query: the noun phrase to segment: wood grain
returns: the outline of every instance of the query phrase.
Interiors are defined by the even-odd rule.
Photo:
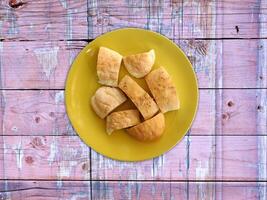
[[[132,27],[145,28],[159,32],[172,39],[193,38],[258,38],[259,36],[258,27],[266,23],[258,18],[259,14],[267,8],[266,3],[263,3],[261,7],[259,7],[258,2],[253,0],[249,0],[242,4],[235,2],[226,0],[220,1],[191,1],[193,0],[179,1],[115,1],[110,2],[106,0],[99,1],[93,0],[89,0],[88,4],[89,20],[89,38],[94,38],[104,32],[123,27]],[[266,37],[266,31],[261,36]]]
[[[242,200],[246,199],[253,200],[257,200],[260,195],[259,188],[266,189],[266,184],[264,183],[260,184],[260,186],[255,183],[249,183],[227,182],[222,183],[218,182],[212,182],[208,183],[204,182],[193,183],[181,182],[173,182],[169,183],[161,182],[112,182],[92,181],[92,199],[98,200],[123,199],[140,199],[138,200],[147,199],[178,199],[182,200],[191,199],[196,199],[200,200],[209,199],[229,199]],[[2,181],[0,184],[0,188],[1,192],[0,197],[3,199],[12,199],[47,200],[65,199],[78,200],[86,200],[91,199],[90,190],[90,181],[84,181],[75,182],[71,181],[62,181],[60,185],[55,181]],[[219,183],[223,185],[222,190],[217,190],[211,193],[209,188],[215,188]],[[202,193],[200,188],[204,188],[208,193]]]
[[[193,183],[179,182],[164,183],[154,182],[97,182],[93,181],[92,186],[92,195],[93,199],[109,200],[110,199],[171,199],[177,199],[181,200],[192,199],[202,200],[213,199],[229,199],[242,200],[247,199],[254,200],[258,199],[260,195],[259,188],[266,189],[266,184],[262,184],[260,187],[255,183],[231,183],[227,182],[223,183],[217,182],[216,183],[212,182],[208,183],[204,182]],[[212,188],[216,188],[220,183],[224,186],[220,189],[212,190]]]
[[[220,1],[194,1],[190,0],[182,1],[140,1],[136,0],[132,1],[126,1],[88,0],[88,9],[86,0],[77,2],[64,0],[62,1],[57,0],[41,1],[37,3],[31,0],[15,1],[3,0],[0,5],[0,14],[3,22],[1,26],[1,38],[7,40],[65,40],[94,38],[104,32],[123,27],[132,27],[147,28],[161,33],[173,39],[190,38],[258,38],[259,34],[258,27],[264,25],[265,21],[260,21],[259,14],[262,14],[267,7],[266,3],[262,3],[261,8],[258,4],[258,1],[252,0],[248,0],[243,4],[236,3],[228,0]],[[264,31],[261,36],[266,37],[267,33]]]
[[[6,41],[11,40],[45,40],[43,41],[60,40],[86,39],[88,30],[87,21],[87,1],[85,0],[76,1],[64,0],[40,0],[37,2],[34,0],[3,0],[0,4],[0,18],[2,22],[0,28],[1,34],[0,38]]]
[[[61,41],[39,42],[27,41],[29,42],[2,42],[0,46],[1,56],[1,74],[2,84],[0,85],[1,89],[63,89],[65,84],[67,73],[72,63],[76,56],[88,42],[78,41],[67,42]],[[259,49],[259,43],[262,40],[244,40],[232,41],[226,40],[222,41],[206,40],[181,40],[176,42],[186,54],[190,60],[197,76],[200,88],[262,88],[267,86],[257,84],[257,80],[266,81],[263,74],[259,74],[257,67],[258,52],[254,49]],[[267,66],[263,64],[261,66],[263,71],[266,71]],[[266,48],[264,43],[261,48]]]
[[[248,90],[236,89],[228,90],[200,90],[199,106],[197,114],[190,132],[191,135],[267,135],[265,130],[266,124],[265,120],[266,118],[266,102],[267,90],[257,90],[253,89]],[[0,119],[2,117],[2,135],[27,135],[31,136],[60,135],[75,135],[66,113],[64,101],[64,90],[42,90],[38,91],[34,90],[20,91],[14,90],[4,90],[1,95],[2,103]],[[262,91],[262,100],[259,100],[258,91]]]
[[[258,145],[258,138],[254,136],[216,136],[216,144],[213,136],[187,136],[170,151],[162,156],[154,159],[135,163],[114,161],[92,151],[91,163],[92,175],[92,180],[146,180],[187,181],[185,180],[196,181],[216,180],[219,181],[267,181],[266,177],[258,176],[259,161],[261,165],[267,165],[266,160],[259,160],[258,156],[258,152],[263,151]],[[11,180],[15,179],[32,180],[90,180],[90,165],[89,148],[82,142],[78,136],[11,136],[3,136],[1,145],[4,156],[1,155],[0,158],[5,157],[1,161],[2,165],[3,177],[0,178]],[[222,164],[215,167],[215,162]]]
[[[257,71],[259,75],[260,78],[256,84],[264,87],[267,87],[267,69],[262,66],[267,66],[267,40],[260,40],[259,45],[259,51]],[[267,91],[258,90],[257,93],[257,101],[259,113],[257,119],[257,126],[257,130],[260,130],[262,132],[267,132]],[[259,179],[263,177],[267,177],[267,165],[261,164],[264,163],[267,159],[267,137],[258,137],[258,148],[263,150],[258,152],[259,165],[258,170],[258,175]],[[261,188],[260,189],[260,195],[258,199],[263,200],[267,198],[267,189]],[[267,20],[267,10],[262,10],[262,14],[259,15],[260,20]],[[261,26],[260,29],[260,35],[264,35],[264,33],[267,29],[267,27],[265,26]],[[262,6],[267,2],[261,1],[260,3],[260,7],[264,7]],[[258,125],[258,124],[262,123],[266,126],[262,126]]]
[[[90,149],[76,136],[58,136],[60,137],[52,136],[25,136],[27,137],[19,136],[9,137],[2,137],[1,150],[3,148],[4,160],[1,160],[2,166],[4,173],[1,179],[31,179],[29,180],[41,179],[50,180],[50,179],[59,181],[65,179],[80,180],[84,179],[88,180],[90,177],[89,170],[90,172]]]
[[[2,88],[8,89],[12,88],[19,89],[60,89],[64,88],[66,77],[71,64],[76,56],[87,43],[82,41],[69,42],[61,41],[46,41],[42,42],[4,42],[0,48],[2,47],[2,60],[0,64],[1,70]]]
[[[216,142],[221,140],[223,144],[222,146],[217,146],[212,136],[188,136],[183,139],[176,147],[163,156],[154,159],[153,162],[147,161],[136,163],[125,163],[112,160],[104,157],[94,152],[92,154],[92,178],[98,180],[129,180],[144,179],[149,180],[153,179],[160,180],[212,180],[238,180],[242,181],[249,180],[258,180],[257,175],[257,169],[258,165],[257,156],[258,151],[263,150],[258,148],[257,143],[257,138],[252,136],[216,136]],[[216,169],[214,162],[222,162],[222,167]]]
[[[0,181],[0,199],[6,199],[15,200],[19,199],[36,200],[76,200],[91,200],[90,189],[90,181],[50,181]]]

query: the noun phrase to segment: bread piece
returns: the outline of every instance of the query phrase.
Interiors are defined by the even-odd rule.
[[[99,117],[103,119],[104,118],[113,110],[127,100],[127,99],[123,93],[117,88],[102,86],[96,91],[94,96],[91,99],[91,104],[93,109]]]
[[[170,76],[166,70],[162,67],[159,68],[154,70],[148,74],[145,78],[145,79],[150,90],[160,109],[162,113],[166,113],[166,112],[179,109],[180,105],[175,86],[172,81]]]
[[[141,78],[148,74],[151,70],[153,65],[154,65],[155,59],[155,52],[153,49],[147,52],[131,55],[124,57],[123,60],[125,66],[129,73],[133,76],[137,78]]]
[[[113,50],[109,49],[105,47],[100,47],[98,54],[97,65],[97,74],[99,79],[99,83],[110,86],[117,86],[121,62],[122,61],[122,57],[120,54]]]
[[[157,105],[155,102],[146,91],[137,84],[131,77],[127,75],[123,77],[119,84],[119,88],[128,96],[138,109],[141,113],[145,120],[146,119],[150,118],[155,115],[158,111],[159,110]]]
[[[128,129],[127,132],[132,136],[141,141],[150,141],[154,140],[158,138],[164,133],[165,125],[165,119],[163,114],[161,113],[158,114],[152,118],[141,123],[133,127]]]
[[[122,111],[114,112],[107,116],[106,123],[106,130],[109,135],[114,131],[117,130],[130,127],[138,124],[141,122],[140,119],[140,115],[138,110],[134,109],[130,110],[126,110]]]

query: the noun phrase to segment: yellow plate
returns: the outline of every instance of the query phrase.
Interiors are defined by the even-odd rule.
[[[74,128],[84,142],[97,152],[114,159],[126,161],[137,161],[149,159],[160,155],[169,150],[181,140],[190,127],[197,109],[198,99],[198,89],[196,77],[189,61],[181,49],[168,39],[160,34],[147,30],[132,28],[125,28],[106,33],[100,36],[86,46],[78,55],[72,65],[67,78],[65,94],[67,113]],[[153,69],[163,65],[171,76],[176,86],[180,100],[180,110],[169,112],[165,114],[166,124],[166,128],[163,136],[156,141],[148,143],[139,142],[127,134],[124,130],[116,131],[109,137],[105,131],[105,120],[99,119],[90,106],[90,100],[96,90],[101,85],[97,83],[96,64],[98,50],[101,45],[112,49],[123,55],[127,55],[147,51],[154,48],[156,55],[156,60]],[[128,101],[116,110],[122,110],[126,108],[133,108],[133,104]],[[120,78],[127,73],[123,65],[120,72]],[[147,90],[144,79],[137,81]]]

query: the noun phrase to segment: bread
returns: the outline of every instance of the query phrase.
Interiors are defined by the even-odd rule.
[[[155,102],[146,91],[137,84],[131,77],[127,75],[123,77],[119,84],[119,88],[128,96],[135,105],[137,108],[141,113],[145,120],[146,119],[150,118],[155,115],[158,111],[159,110],[157,105]]]
[[[140,115],[138,110],[134,109],[130,110],[126,110],[122,111],[114,112],[107,116],[106,126],[106,130],[109,135],[115,130],[117,130],[130,127],[138,124],[141,122],[140,119]]]
[[[101,119],[105,118],[110,112],[127,100],[127,99],[123,93],[117,88],[108,87],[106,86],[102,86],[96,91],[94,95],[91,99],[91,104],[93,109],[96,113]]]
[[[166,70],[162,67],[159,68],[154,70],[148,74],[145,78],[147,84],[154,98],[162,113],[166,113],[166,112],[179,109],[180,105],[175,86],[172,81],[170,76]]]
[[[155,59],[155,52],[153,49],[147,52],[131,55],[124,57],[123,60],[125,66],[129,73],[133,76],[137,78],[141,78],[148,74],[151,70],[153,65],[154,65]]]
[[[100,47],[98,54],[97,65],[97,74],[99,79],[99,83],[110,86],[117,86],[121,62],[122,60],[122,56],[118,53],[117,52],[112,50],[105,47]]]
[[[158,138],[164,133],[165,125],[165,119],[163,114],[161,113],[158,114],[152,118],[141,123],[133,127],[128,129],[127,132],[132,136],[141,141],[150,141],[154,140]]]

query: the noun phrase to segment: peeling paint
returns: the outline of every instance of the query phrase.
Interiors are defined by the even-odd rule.
[[[17,35],[19,32],[17,24],[17,15],[13,12],[11,8],[6,10],[7,11],[5,17],[4,21],[8,21],[9,22],[8,25],[9,23],[8,35],[11,36]]]
[[[7,200],[12,200],[11,197],[11,193],[9,192],[4,192],[4,198],[2,199]],[[9,181],[5,180],[5,186],[4,184],[5,190],[5,191],[9,191],[8,182]],[[0,196],[1,198],[1,194]]]
[[[73,31],[72,26],[73,28],[72,19],[72,12],[74,12],[70,9],[68,9],[67,14],[67,39],[71,40],[72,38],[73,40]]]
[[[65,177],[68,177],[69,178],[73,169],[73,167],[76,167],[77,163],[78,165],[77,161],[63,161],[59,163],[59,178],[61,179]]]
[[[266,88],[267,86],[267,48],[267,43],[265,39],[260,39],[259,42],[260,49],[258,55],[257,72],[257,76],[262,78],[257,80],[257,88]],[[257,104],[261,106],[261,108],[257,114],[257,134],[266,134],[267,130],[267,91],[258,89],[256,94],[257,98]],[[258,136],[258,142],[257,140],[258,146],[258,180],[262,180],[266,179],[267,175],[267,136]],[[266,3],[265,1],[260,1],[259,19],[260,21],[259,34],[260,38],[263,38],[267,30],[265,22],[267,21],[267,18],[263,11],[264,7]],[[258,200],[267,200],[267,194],[266,183],[260,183],[259,181],[258,186],[259,195]]]
[[[79,200],[81,198],[85,198],[89,196],[85,193],[83,192],[81,192],[77,194],[73,194],[70,199],[71,200]]]
[[[141,184],[137,183],[136,184],[137,188],[136,186],[136,194],[137,200],[140,200],[140,196],[141,188],[142,188]]]
[[[54,161],[55,161],[57,149],[57,142],[54,136],[53,135],[53,139],[51,144],[50,145],[50,152],[48,157],[49,165],[51,166]]]
[[[60,157],[58,162],[59,166],[59,170],[57,175],[59,179],[62,179],[64,177],[70,177],[72,172],[74,171],[78,164],[77,157],[78,156],[80,156],[80,152],[78,149],[74,148],[66,147],[57,152],[58,153]]]
[[[38,61],[42,67],[45,74],[47,80],[49,80],[56,67],[58,63],[58,53],[59,47],[55,47],[51,48],[38,48],[34,50],[34,52],[36,56]]]
[[[18,128],[15,126],[14,126],[10,129],[14,132],[18,132]]]
[[[205,180],[206,178],[209,174],[209,166],[207,162],[204,163],[204,167],[201,161],[199,161],[197,162],[196,173],[196,180]]]
[[[59,0],[61,4],[64,9],[67,9],[67,1],[65,0]]]
[[[133,183],[132,182],[128,182],[127,184],[127,188],[126,191],[128,192],[127,197],[128,195],[128,199],[132,199],[132,185]]]
[[[161,155],[161,156],[154,158],[153,159],[152,177],[154,177],[161,176],[164,172],[163,167],[165,162],[165,158],[164,155]]]
[[[64,102],[64,91],[59,91],[61,92],[57,92],[55,95],[55,103],[58,104],[62,102]]]
[[[22,168],[22,161],[24,154],[22,147],[22,145],[21,138],[19,144],[16,144],[11,148],[15,151],[16,155],[16,160],[17,168],[20,169]]]
[[[62,180],[57,180],[56,185],[57,183],[57,188],[61,188],[63,184]]]
[[[44,29],[46,32],[49,32],[49,29],[52,27],[50,23],[46,25]]]

